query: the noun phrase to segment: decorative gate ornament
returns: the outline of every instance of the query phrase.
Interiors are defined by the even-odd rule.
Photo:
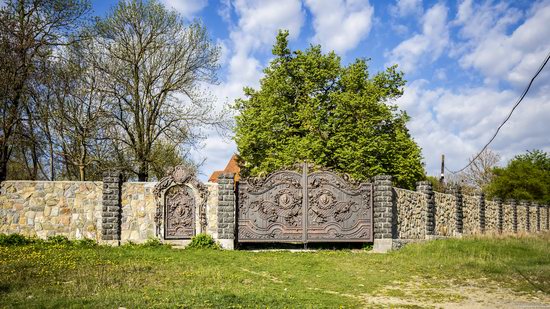
[[[308,174],[308,167],[306,163],[302,167],[302,174],[292,171],[278,171],[265,178],[253,178],[240,181],[238,188],[238,242],[365,242],[373,240],[372,227],[372,184],[366,183],[353,183],[330,171],[319,171]]]
[[[201,182],[197,180],[193,171],[186,166],[179,165],[167,171],[168,175],[161,179],[155,187],[153,192],[157,203],[157,208],[155,219],[157,235],[161,236],[165,239],[188,239],[193,237],[196,233],[196,222],[197,212],[200,225],[200,231],[206,231],[206,205],[208,193],[207,189]]]

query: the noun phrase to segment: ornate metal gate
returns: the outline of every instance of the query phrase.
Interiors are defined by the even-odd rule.
[[[181,165],[173,168],[167,171],[167,176],[162,178],[155,186],[153,192],[155,196],[157,206],[155,218],[156,231],[156,235],[166,240],[180,240],[192,238],[196,233],[200,233],[206,231],[206,205],[208,193],[207,189],[195,176],[194,171],[187,166]]]
[[[165,195],[165,235],[165,239],[184,239],[194,237],[195,217],[195,203],[193,193],[191,188],[185,185],[177,185],[168,189]]]
[[[301,174],[293,171],[278,171],[262,179],[247,179],[240,182],[238,189],[238,242],[365,242],[372,241],[372,184],[366,183],[354,184],[332,172],[324,171],[308,173],[308,166],[304,163]]]

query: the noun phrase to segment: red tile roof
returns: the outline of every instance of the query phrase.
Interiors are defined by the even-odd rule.
[[[235,173],[235,181],[239,181],[240,177],[240,169],[237,162],[237,155],[234,154],[229,161],[226,166],[224,170],[220,171],[215,171],[213,172],[208,180],[210,182],[217,182],[218,178],[221,173]]]

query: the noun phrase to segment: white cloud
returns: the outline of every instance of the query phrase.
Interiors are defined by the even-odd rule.
[[[333,50],[338,53],[344,53],[356,47],[360,41],[367,37],[372,25],[372,20],[374,13],[374,8],[370,5],[368,1],[354,0],[306,0],[306,4],[313,16],[313,24],[315,31],[315,35],[313,41],[322,45],[323,49],[328,50]]]
[[[423,10],[422,0],[397,0],[395,5],[390,6],[390,13],[394,16],[400,17],[404,17],[412,15],[418,15],[422,14]]]
[[[429,83],[425,80],[416,80],[406,87],[404,96],[397,100],[397,104],[411,116],[411,121],[408,125],[412,135],[422,148],[427,166],[428,175],[437,175],[440,167],[439,159],[441,154],[445,154],[447,166],[452,170],[460,169],[468,163],[468,159],[477,153],[489,140],[497,128],[507,115],[518,98],[518,94],[511,90],[500,90],[483,86],[453,90],[443,88],[429,89]],[[508,123],[502,128],[499,134],[490,147],[501,155],[504,163],[515,155],[536,148],[550,151],[550,144],[547,137],[550,127],[547,117],[550,113],[550,92],[538,92],[528,98],[518,107]]]
[[[550,48],[550,1],[534,6],[523,23],[521,23],[511,34],[509,28],[517,23],[523,14],[517,10],[508,8],[505,4],[489,5],[491,4],[473,5],[470,1],[466,1],[460,5],[459,12],[463,12],[458,17],[456,22],[461,28],[461,34],[468,40],[464,43],[466,47],[460,58],[460,65],[466,69],[475,69],[483,74],[487,83],[493,84],[503,80],[509,82],[517,88],[523,88],[541,63]]]
[[[407,73],[413,72],[422,61],[434,62],[440,56],[449,43],[449,29],[447,23],[447,13],[448,9],[445,5],[438,3],[429,9],[422,17],[422,32],[402,42],[386,55],[389,59],[389,65],[396,63],[399,65],[400,69]]]
[[[229,23],[230,32],[229,39],[223,42],[224,68],[227,73],[226,78],[218,85],[211,87],[213,93],[217,98],[217,108],[225,108],[227,103],[232,103],[235,99],[243,96],[243,86],[257,87],[262,76],[262,69],[265,64],[258,59],[258,55],[269,53],[274,42],[278,30],[283,29],[289,30],[291,40],[299,37],[304,21],[304,14],[301,2],[297,0],[274,0],[260,1],[238,0],[236,1],[223,3],[218,13]],[[200,169],[202,173],[201,178],[206,179],[212,171],[223,169],[236,149],[235,143],[226,137],[222,137],[216,132],[210,131],[202,149],[193,153],[193,158],[197,161],[207,160]],[[234,24],[231,20],[233,12],[238,19]]]
[[[161,2],[168,7],[173,9],[177,11],[184,17],[188,19],[192,19],[197,13],[207,6],[209,0],[161,0]]]

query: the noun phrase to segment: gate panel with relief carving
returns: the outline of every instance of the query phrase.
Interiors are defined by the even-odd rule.
[[[332,172],[327,171],[308,173],[308,167],[304,163],[302,174],[291,171],[282,171],[276,172],[264,179],[248,179],[241,181],[238,187],[238,242],[367,242],[373,240],[372,229],[372,184],[366,183],[353,183]]]
[[[356,185],[351,184],[335,174],[330,172],[314,172],[308,176],[308,209],[307,242],[343,242],[372,241],[372,185],[363,183]]]
[[[194,236],[195,218],[195,200],[193,192],[191,188],[185,185],[177,185],[169,188],[165,194],[165,230],[165,239],[186,239]]]
[[[238,241],[243,242],[300,242],[303,237],[303,214],[302,210],[303,188],[300,174],[290,171],[279,171],[264,179],[249,179],[240,182],[238,188],[239,192],[238,199]]]

